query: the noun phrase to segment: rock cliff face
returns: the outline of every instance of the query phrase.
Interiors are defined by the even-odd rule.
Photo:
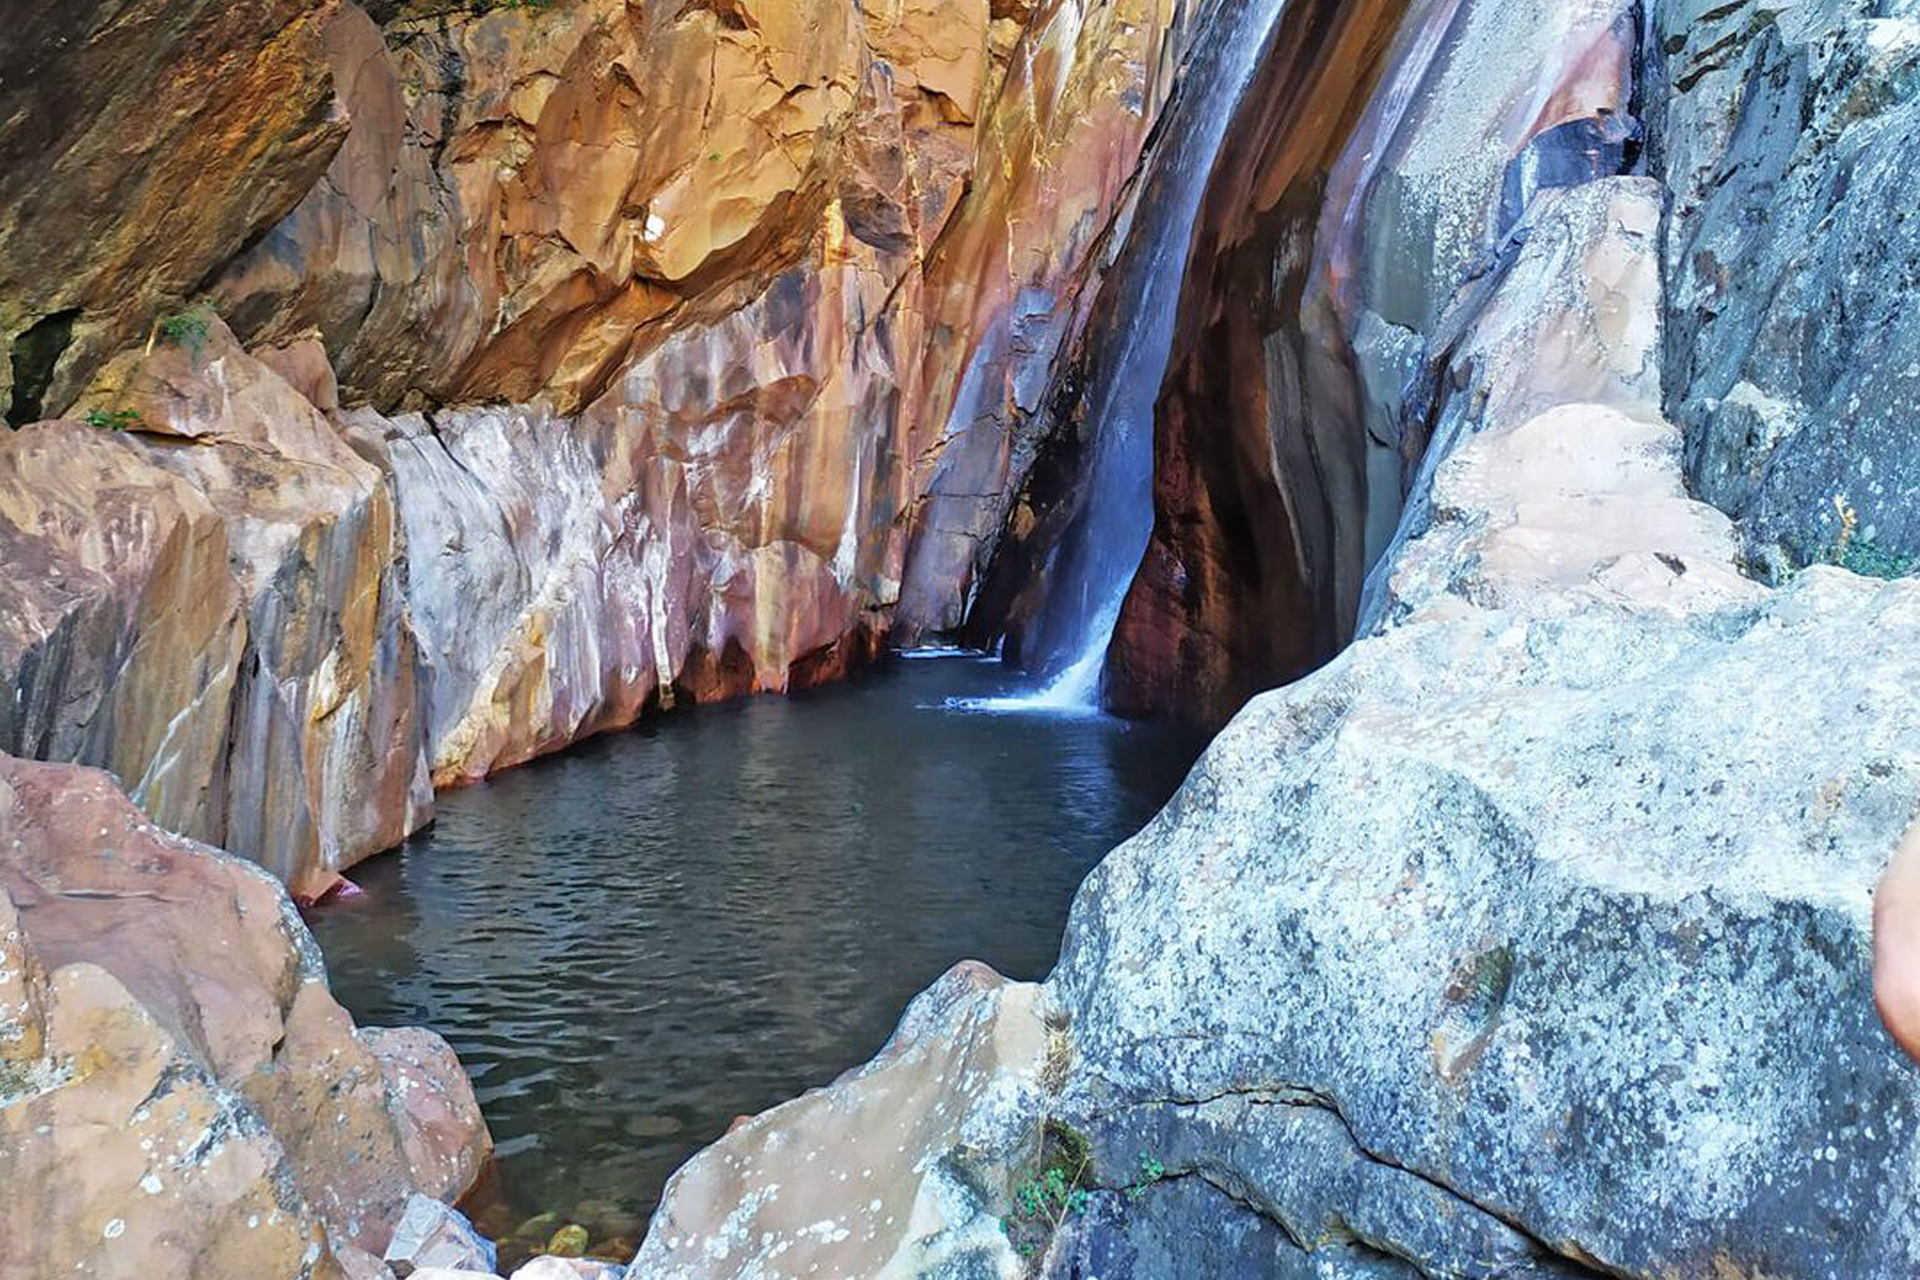
[[[10,555],[3,643],[15,693],[0,721],[0,745],[41,757],[109,766],[143,807],[167,828],[252,854],[301,893],[323,892],[334,869],[398,842],[431,812],[423,740],[426,682],[399,577],[402,529],[384,471],[355,453],[328,419],[267,363],[246,355],[214,319],[194,342],[129,353],[106,365],[86,398],[98,411],[138,414],[139,430],[118,432],[57,420],[0,439],[6,477],[0,504]]]
[[[1077,332],[1183,50],[1211,10],[1182,0],[697,4],[567,0],[534,6],[295,4],[257,22],[170,7],[122,27],[74,17],[26,23],[0,82],[22,104],[0,132],[7,173],[0,247],[0,396],[17,431],[0,440],[0,540],[27,571],[7,581],[0,750],[110,767],[158,821],[265,863],[304,896],[327,892],[344,866],[396,842],[430,815],[430,786],[470,780],[673,703],[820,682],[871,658],[885,636],[957,627],[1032,455],[1028,418],[1055,352]],[[86,87],[71,119],[50,105],[68,79]]]
[[[1637,28],[1627,3],[1532,7],[1420,4],[1290,14],[1292,38],[1242,107],[1200,220],[1156,431],[1155,532],[1109,651],[1109,698],[1120,710],[1222,723],[1253,693],[1316,669],[1352,638],[1365,577],[1391,535],[1434,433],[1448,384],[1446,310],[1459,287],[1485,272],[1534,191],[1621,171],[1628,161]]]
[[[1532,193],[1613,173],[1650,172],[1665,188],[1660,261],[1673,287],[1664,299],[1663,407],[1685,433],[1688,483],[1738,521],[1748,568],[1772,582],[1821,561],[1886,575],[1915,564],[1911,352],[1899,263],[1909,256],[1903,148],[1913,135],[1913,20],[1846,3],[1794,7],[1595,3],[1538,12],[1464,4],[1409,5],[1404,21],[1347,7],[1351,43],[1323,56],[1278,57],[1242,108],[1198,226],[1157,428],[1155,533],[1110,650],[1108,699],[1119,710],[1221,722],[1253,693],[1314,669],[1375,618],[1360,596],[1439,433],[1458,429],[1459,391],[1474,381],[1448,359],[1450,299],[1499,260]],[[1387,34],[1395,41],[1364,119],[1354,97]],[[1356,127],[1373,149],[1337,146]],[[1017,581],[1031,581],[1031,554],[1012,566]],[[1311,29],[1311,8],[1301,6],[1294,31]]]
[[[281,886],[254,866],[154,828],[101,772],[0,758],[0,1180],[0,1278],[26,1280],[79,1273],[127,1279],[339,1276],[334,1249],[383,1249],[408,1197],[418,1191],[452,1201],[470,1188],[491,1148],[470,1087],[447,1045],[427,1032],[359,1031],[328,994],[319,955]]]
[[[1916,176],[1904,159],[1920,132],[1920,27],[1907,7],[1827,2],[1777,11],[1752,3],[1725,6],[1674,1],[1653,6],[1649,37],[1661,55],[1649,60],[1655,163],[1672,194],[1663,261],[1670,280],[1666,373],[1670,411],[1686,432],[1689,477],[1704,497],[1736,515],[1754,570],[1776,580],[1805,564],[1836,559],[1880,572],[1912,565],[1920,551],[1920,456],[1913,444],[1920,336],[1908,299],[1920,245],[1911,217]]]
[[[290,211],[319,177],[347,134],[321,50],[338,0],[278,0],[241,7],[212,0],[140,0],[119,6],[47,6],[12,14],[0,68],[0,394],[16,426],[69,406],[94,370],[124,344],[143,340],[154,317],[200,287],[240,246]]]
[[[1635,175],[1637,15],[1623,6],[1482,6],[1413,4],[1316,206],[1290,216],[1315,235],[1305,320],[1264,331],[1222,280],[1184,316],[1218,334],[1268,335],[1247,395],[1203,400],[1204,370],[1175,364],[1160,423],[1188,422],[1188,450],[1255,447],[1271,421],[1308,433],[1296,461],[1364,477],[1393,515],[1370,528],[1352,509],[1314,525],[1288,487],[1324,483],[1268,449],[1293,572],[1360,614],[1359,638],[1308,676],[1245,707],[1162,816],[1098,868],[1077,899],[1060,968],[1038,987],[963,967],[922,997],[874,1064],[738,1128],[677,1175],[635,1268],[652,1275],[1538,1276],[1900,1277],[1920,1268],[1918,1077],[1875,1018],[1869,974],[1872,887],[1920,810],[1920,671],[1905,637],[1920,618],[1920,584],[1818,565],[1772,587],[1747,574],[1757,517],[1710,507],[1691,492],[1700,429],[1674,417],[1677,354],[1697,340],[1668,267],[1676,194],[1656,173]],[[1320,360],[1348,417],[1269,417]],[[1218,509],[1159,527],[1155,555],[1204,547]],[[1243,592],[1287,559],[1249,559],[1201,581]],[[1088,1194],[1034,1213],[1030,1187],[1050,1170]],[[1281,210],[1285,185],[1251,184],[1252,208]],[[1301,529],[1341,554],[1300,564]],[[1225,618],[1168,594],[1175,617]]]

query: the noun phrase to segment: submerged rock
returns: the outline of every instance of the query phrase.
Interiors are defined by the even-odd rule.
[[[578,1258],[585,1254],[590,1243],[590,1235],[586,1228],[577,1224],[568,1224],[555,1231],[546,1243],[546,1252],[556,1257],[567,1258]]]
[[[496,1272],[496,1252],[493,1244],[478,1234],[464,1215],[438,1200],[416,1193],[408,1198],[405,1209],[393,1231],[383,1257],[391,1269],[417,1274],[433,1269],[475,1271],[490,1275]]]
[[[132,1280],[336,1276],[330,1242],[372,1253],[383,1248],[417,1182],[411,1151],[464,1145],[456,1166],[474,1165],[487,1148],[487,1134],[464,1078],[438,1067],[432,1077],[392,1080],[327,992],[317,951],[282,888],[255,866],[154,828],[98,771],[0,758],[0,1184],[0,1277],[28,1280],[75,1272]],[[418,1031],[407,1035],[421,1061],[451,1060],[437,1039]],[[465,1191],[440,1168],[433,1192],[453,1196]]]

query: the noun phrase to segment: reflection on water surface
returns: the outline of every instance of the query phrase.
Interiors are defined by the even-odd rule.
[[[1144,823],[1175,790],[1201,744],[1171,729],[1099,718],[967,713],[948,703],[1009,693],[1013,677],[984,659],[946,657],[899,663],[866,683],[785,699],[764,697],[662,718],[442,797],[432,830],[353,873],[369,896],[332,905],[312,916],[339,997],[364,1025],[425,1024],[446,1035],[471,1073],[499,1147],[504,1187],[522,1216],[556,1208],[604,1235],[635,1235],[673,1169],[732,1122],[829,1080],[878,1049],[909,999],[960,958],[981,958],[1014,978],[1041,978],[1053,964],[1072,893],[1098,858]]]

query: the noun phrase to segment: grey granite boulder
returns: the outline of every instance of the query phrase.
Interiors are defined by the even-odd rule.
[[[1738,518],[1756,568],[1776,578],[1799,565],[1844,557],[1887,573],[1908,567],[1920,548],[1920,310],[1911,304],[1920,279],[1920,169],[1912,161],[1920,130],[1920,9],[1909,3],[1826,0],[1784,6],[1755,0],[1669,0],[1654,6],[1657,167],[1672,193],[1665,248],[1669,293],[1668,408],[1687,435],[1689,475],[1701,495]]]

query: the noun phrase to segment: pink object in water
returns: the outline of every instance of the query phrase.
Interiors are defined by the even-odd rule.
[[[343,876],[334,873],[332,883],[318,893],[310,895],[298,894],[293,895],[295,902],[301,907],[307,909],[315,908],[336,900],[350,899],[366,896],[366,891]]]

